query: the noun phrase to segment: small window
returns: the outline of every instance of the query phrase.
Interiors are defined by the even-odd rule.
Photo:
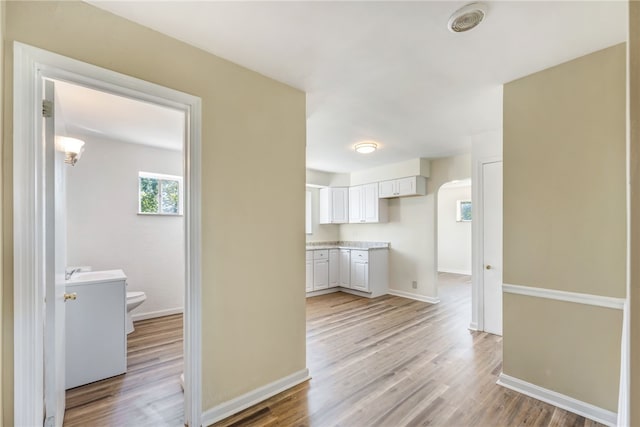
[[[468,222],[472,220],[472,205],[470,201],[457,200],[456,219],[459,222]]]
[[[183,178],[179,176],[168,175],[144,172],[139,172],[139,214],[164,215],[182,215],[183,194]]]

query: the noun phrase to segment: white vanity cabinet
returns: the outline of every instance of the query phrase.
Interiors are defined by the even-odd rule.
[[[314,250],[313,267],[313,291],[327,289],[329,286],[329,250]]]
[[[313,274],[313,250],[307,250],[306,253],[306,292],[310,292],[313,291],[313,281],[314,283]]]
[[[349,207],[349,187],[331,187],[327,188],[321,188],[319,192],[319,224],[340,224],[349,222],[349,217],[348,213]]]
[[[385,198],[404,197],[409,196],[426,195],[426,178],[422,176],[413,176],[404,178],[379,182],[379,198]]]
[[[388,204],[387,200],[378,198],[378,183],[373,183],[353,187],[349,187],[349,223],[379,223],[388,221]]]
[[[68,389],[125,373],[127,366],[126,360],[127,346],[125,329],[126,309],[126,277],[121,270],[112,270],[104,272],[79,273],[66,283],[64,292],[76,295],[76,299],[65,304],[65,330],[66,374],[65,388]]]

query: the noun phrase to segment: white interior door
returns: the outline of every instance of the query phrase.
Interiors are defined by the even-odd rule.
[[[502,162],[498,162],[484,163],[482,169],[482,200],[483,210],[482,214],[483,226],[483,299],[484,303],[483,316],[484,331],[502,336],[502,198],[502,185],[503,181]]]
[[[45,325],[44,354],[45,426],[62,426],[65,408],[65,314],[64,305],[66,254],[66,220],[64,153],[56,149],[55,132],[55,97],[54,82],[45,79],[43,86],[44,90],[43,110],[51,112],[43,114],[43,126],[45,186],[45,287]]]

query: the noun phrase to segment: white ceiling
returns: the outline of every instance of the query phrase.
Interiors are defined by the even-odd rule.
[[[184,112],[153,104],[119,96],[56,80],[55,86],[56,106],[56,134],[79,137],[97,137],[173,150],[181,150],[183,145],[185,119]]]
[[[205,1],[91,1],[92,4],[176,38],[305,91],[307,95],[307,167],[334,172],[348,172],[417,157],[436,157],[468,151],[472,135],[502,128],[502,84],[579,56],[626,40],[627,5],[626,1],[542,1],[488,2],[488,13],[482,25],[467,33],[453,34],[446,27],[449,16],[466,2],[456,1],[371,2],[287,1],[283,2]],[[352,149],[354,143],[366,139],[378,140],[382,148],[370,155],[355,154]]]

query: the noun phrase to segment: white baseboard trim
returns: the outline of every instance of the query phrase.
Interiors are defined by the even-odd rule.
[[[429,303],[436,304],[441,301],[437,298],[415,294],[409,292],[397,290],[389,289],[388,294],[415,300]]]
[[[310,379],[309,373],[308,369],[305,369],[253,390],[245,394],[225,402],[205,411],[202,415],[202,426],[208,426],[226,418],[263,401],[275,395],[299,384]]]
[[[133,321],[143,320],[160,317],[171,315],[175,314],[184,313],[184,307],[178,307],[174,308],[149,312],[134,314],[131,316]]]
[[[308,292],[306,294],[306,298],[311,297],[328,294],[331,293],[339,292],[342,288],[336,287],[335,288],[331,288],[320,290]]]
[[[562,394],[536,385],[505,374],[501,372],[497,384],[523,394],[579,415],[609,426],[616,426],[618,414]]]
[[[626,298],[620,298],[597,295],[564,291],[552,289],[540,288],[528,286],[516,285],[504,283],[502,287],[503,292],[556,300],[609,308],[623,310]]]
[[[478,326],[477,322],[471,322],[468,329],[474,331],[478,331]]]
[[[441,273],[449,273],[453,274],[466,275],[471,276],[472,274],[471,270],[466,270],[448,269],[438,269],[438,272]]]

